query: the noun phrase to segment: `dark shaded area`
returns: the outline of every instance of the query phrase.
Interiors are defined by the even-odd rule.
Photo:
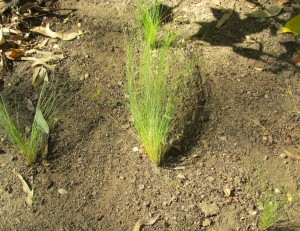
[[[174,7],[170,7],[166,5],[163,4],[159,4],[158,6],[160,14],[161,22],[162,23],[169,23],[173,21],[173,11]]]
[[[299,225],[291,224],[279,224],[281,223],[277,224],[273,227],[268,229],[270,231],[298,231],[300,230],[300,226]]]
[[[257,19],[251,18],[241,19],[238,13],[234,10],[231,16],[225,24],[218,29],[216,27],[218,20],[223,16],[223,11],[215,8],[210,8],[216,20],[211,22],[199,22],[200,30],[196,34],[192,36],[192,39],[199,39],[208,42],[214,46],[234,46],[235,44],[243,42],[245,40],[246,36],[252,34],[260,32],[266,28],[271,27],[271,20],[266,18],[265,22],[257,22]]]
[[[188,155],[192,148],[196,146],[198,141],[201,139],[201,136],[207,121],[209,120],[209,112],[207,109],[207,104],[209,96],[208,84],[204,84],[199,65],[193,68],[194,69],[190,79],[185,87],[187,89],[185,90],[192,94],[183,101],[185,102],[179,113],[185,113],[181,119],[185,122],[179,123],[185,126],[176,128],[174,129],[183,132],[179,140],[175,140],[173,144],[168,148],[165,159],[163,166],[167,168],[174,167],[180,163],[184,153]]]
[[[198,22],[200,28],[198,32],[191,37],[192,40],[200,40],[208,42],[213,46],[223,46],[232,47],[233,51],[240,55],[251,59],[260,60],[268,64],[271,64],[270,58],[274,61],[281,61],[281,63],[269,69],[274,73],[282,71],[290,66],[289,61],[293,54],[299,50],[299,43],[292,41],[281,43],[286,48],[286,52],[278,56],[265,52],[263,44],[258,42],[259,48],[257,49],[241,47],[237,44],[244,42],[247,36],[258,33],[268,28],[270,31],[270,36],[276,36],[278,32],[278,28],[274,24],[278,24],[282,26],[287,22],[276,18],[278,17],[266,18],[262,23],[255,18],[251,18],[241,19],[240,15],[234,10],[228,21],[219,28],[216,28],[217,22],[222,16],[224,11],[216,8],[210,8],[216,20],[209,22]],[[296,67],[294,68],[298,69],[300,68]]]

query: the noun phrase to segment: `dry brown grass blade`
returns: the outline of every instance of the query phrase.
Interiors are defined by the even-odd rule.
[[[23,176],[18,173],[14,170],[14,172],[16,175],[20,180],[22,184],[22,188],[23,192],[24,192],[28,195],[27,196],[25,199],[26,203],[30,206],[32,206],[33,202],[33,189],[31,189],[23,177]]]
[[[283,148],[282,149],[283,151],[287,156],[298,159],[299,161],[300,159],[300,155],[289,151]]]
[[[156,215],[158,216],[148,219],[139,219],[135,225],[133,229],[133,231],[139,231],[141,230],[143,226],[147,226],[155,224],[158,219],[160,218],[160,215]]]

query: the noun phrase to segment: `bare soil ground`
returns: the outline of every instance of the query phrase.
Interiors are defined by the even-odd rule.
[[[173,11],[173,20],[164,26],[177,32],[179,36],[176,46],[185,51],[196,54],[203,91],[200,101],[187,103],[195,113],[184,140],[180,144],[180,153],[175,156],[169,155],[164,166],[160,168],[155,167],[144,153],[133,126],[127,100],[125,66],[126,41],[123,31],[131,27],[135,19],[135,2],[130,0],[84,0],[67,0],[57,2],[63,7],[79,9],[64,17],[45,18],[43,23],[50,22],[52,30],[65,32],[76,31],[79,23],[89,33],[73,41],[51,40],[45,49],[50,50],[58,43],[59,49],[69,57],[61,62],[51,80],[65,86],[67,105],[60,111],[60,122],[51,133],[48,166],[39,162],[32,166],[27,166],[19,152],[1,134],[0,153],[0,226],[2,230],[131,230],[139,219],[160,217],[153,225],[145,226],[143,230],[257,230],[265,195],[277,193],[283,196],[290,192],[295,199],[275,228],[279,230],[300,230],[300,206],[299,202],[300,172],[299,159],[283,154],[283,148],[293,153],[300,153],[300,89],[299,68],[288,61],[300,48],[299,37],[289,34],[279,34],[280,29],[291,16],[298,14],[296,6],[286,6],[280,15],[261,22],[245,16],[258,7],[251,2],[230,0],[218,1],[196,0],[163,2]],[[32,71],[28,62],[15,63],[10,76],[5,78],[4,88],[1,93],[5,99],[23,104],[35,94],[30,82]],[[12,170],[23,175],[33,185],[35,196],[34,206],[30,209],[25,203],[21,183]],[[221,8],[229,8],[234,10],[233,14],[220,29],[215,29],[216,22],[222,15]],[[91,98],[101,88],[100,96],[96,101]],[[69,193],[62,195],[57,191],[63,187]],[[265,4],[272,4],[276,1],[260,1]],[[37,36],[37,41],[43,41],[43,36]],[[133,147],[138,147],[140,152],[133,152]]]

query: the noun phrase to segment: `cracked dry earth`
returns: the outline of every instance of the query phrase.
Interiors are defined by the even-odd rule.
[[[174,49],[195,54],[204,93],[199,100],[188,102],[189,110],[194,113],[184,139],[180,144],[181,151],[175,157],[169,156],[164,167],[156,168],[144,153],[133,126],[126,96],[125,56],[126,42],[123,31],[133,25],[135,19],[136,1],[67,0],[58,2],[62,7],[79,9],[64,17],[45,18],[54,31],[67,32],[77,30],[78,22],[88,33],[78,39],[71,41],[51,40],[45,49],[50,51],[55,43],[68,58],[61,62],[52,78],[57,82],[65,82],[67,91],[66,98],[71,98],[60,113],[60,122],[50,135],[49,166],[38,163],[31,167],[27,166],[18,151],[11,146],[5,136],[1,134],[0,153],[0,230],[132,230],[136,222],[156,218],[154,224],[144,226],[142,230],[214,230],[219,231],[242,230],[258,230],[258,221],[263,209],[265,195],[277,193],[280,197],[290,193],[294,200],[275,227],[275,230],[300,230],[300,206],[299,202],[300,168],[298,159],[284,153],[283,149],[293,153],[300,153],[299,109],[300,105],[299,68],[289,63],[289,58],[299,50],[299,37],[289,34],[279,34],[280,29],[287,20],[299,10],[295,5],[286,6],[280,15],[260,22],[245,15],[257,9],[256,4],[246,1],[226,0],[222,1],[192,0],[163,2],[173,11],[173,20],[163,26],[178,32],[178,40]],[[16,94],[21,104],[36,93],[30,86],[31,70],[26,62],[16,63],[11,76],[6,79],[2,95],[13,100]],[[13,170],[23,175],[34,186],[35,202],[31,209],[26,205],[21,185]],[[216,22],[222,15],[221,8],[229,8],[234,10],[232,15],[222,27],[215,29]],[[102,92],[97,100],[92,100],[92,96],[99,88]],[[65,189],[67,194],[59,194],[58,189]],[[272,4],[276,1],[260,1],[264,4]],[[43,41],[43,36],[37,36],[37,41]]]

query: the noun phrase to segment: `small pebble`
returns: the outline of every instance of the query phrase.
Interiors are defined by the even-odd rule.
[[[134,152],[138,152],[139,150],[139,148],[137,147],[135,147],[131,150]]]
[[[227,139],[227,137],[225,136],[221,136],[219,137],[222,141],[226,141]]]
[[[284,153],[283,153],[281,154],[280,155],[281,158],[286,158],[288,156]]]
[[[262,140],[265,141],[269,140],[268,139],[268,137],[267,136],[263,136]]]
[[[250,210],[249,213],[249,214],[253,216],[257,215],[258,212],[254,210]]]
[[[211,225],[212,224],[212,220],[207,218],[207,219],[204,220],[202,224],[203,227],[207,227]]]
[[[140,185],[138,186],[139,190],[144,190],[145,186],[144,185]]]
[[[86,79],[90,77],[90,74],[86,73],[84,76],[84,79]]]
[[[207,177],[207,180],[210,182],[214,181],[214,178],[212,177]]]
[[[277,188],[275,188],[274,191],[276,194],[280,194],[282,192]]]

